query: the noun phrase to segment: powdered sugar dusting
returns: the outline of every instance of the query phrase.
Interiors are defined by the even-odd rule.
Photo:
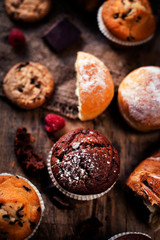
[[[93,91],[97,86],[101,89],[103,90],[106,86],[106,74],[104,70],[105,65],[100,61],[90,58],[86,58],[84,59],[79,59],[79,63],[80,79],[80,84],[82,91],[89,92]]]
[[[150,121],[154,121],[154,125],[155,124],[160,120],[156,117],[160,117],[160,68],[156,67],[141,67],[127,76],[123,82],[125,87],[120,89],[121,94],[124,100],[128,103],[130,116],[134,118],[138,121],[145,122],[145,120]]]

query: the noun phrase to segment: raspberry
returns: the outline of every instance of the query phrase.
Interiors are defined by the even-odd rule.
[[[45,128],[47,132],[53,132],[57,131],[61,129],[65,126],[65,122],[64,118],[58,115],[53,114],[50,114],[46,115],[44,122],[45,120]]]
[[[18,29],[14,28],[10,31],[9,35],[8,40],[11,46],[15,47],[18,46],[24,45],[25,41],[25,37],[22,31]]]

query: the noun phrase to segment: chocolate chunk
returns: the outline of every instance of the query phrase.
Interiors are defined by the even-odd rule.
[[[136,20],[136,22],[139,22],[141,20],[141,16],[138,16]]]
[[[22,127],[23,128],[18,128],[16,133],[14,145],[15,152],[18,160],[24,167],[27,170],[33,172],[31,173],[43,170],[45,167],[45,161],[42,156],[37,154],[34,150],[31,144],[33,139],[32,135],[28,133],[26,128]],[[24,187],[26,191],[29,190]]]
[[[20,221],[18,221],[18,225],[21,227],[23,227],[23,223]]]
[[[18,71],[19,70],[24,67],[30,64],[28,63],[30,62],[27,62],[19,64],[19,66],[17,66]]]
[[[38,88],[40,88],[41,84],[39,81],[38,83],[36,83],[35,87]]]
[[[35,83],[36,79],[36,77],[32,78],[30,78],[30,83],[33,84]]]
[[[38,97],[37,96],[37,100],[40,100],[42,98]]]
[[[114,19],[120,18],[119,17],[119,13],[115,13],[113,17],[114,17]]]
[[[135,38],[131,36],[129,36],[128,38],[127,36],[127,41],[131,41],[136,39]]]
[[[2,202],[1,204],[0,202],[0,209],[3,205]]]
[[[11,217],[7,214],[6,214],[1,217],[5,220],[9,220],[10,218]]]
[[[22,87],[18,87],[18,91],[21,92],[23,92],[23,88]]]
[[[17,179],[20,179],[18,178],[20,177],[16,176]]]
[[[19,213],[23,210],[24,206],[21,207],[21,208],[16,211],[16,215],[18,218],[22,218],[24,215],[21,213]]]
[[[41,212],[41,208],[39,206],[37,209],[38,212]]]
[[[23,184],[23,188],[27,191],[29,191],[27,192],[31,191],[31,189],[27,187],[24,185]]]
[[[57,52],[58,52],[64,49],[70,45],[77,41],[80,36],[81,33],[80,30],[65,18],[64,18],[53,26],[43,37],[44,40]]]
[[[31,230],[32,230],[36,227],[36,223],[31,221],[29,221]]]

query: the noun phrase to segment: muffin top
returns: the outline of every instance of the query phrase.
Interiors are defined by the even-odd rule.
[[[151,237],[148,236],[144,234],[138,233],[127,233],[122,236],[118,236],[120,237],[117,236],[116,238],[113,237],[114,240],[151,240]]]
[[[23,179],[17,176],[7,175],[0,175],[0,239],[16,240],[20,240],[25,238],[31,234],[37,225],[40,219],[41,213],[41,208],[39,199],[35,191],[29,183]]]
[[[113,185],[117,179],[120,169],[120,162],[119,157],[117,152],[105,136],[95,130],[79,128],[71,131],[66,134],[60,138],[54,146],[51,158],[51,166],[54,177],[62,188],[70,192],[83,195],[94,194],[100,193],[105,191]]]
[[[104,3],[102,11],[102,18],[105,25],[110,32],[116,37],[122,40],[131,41],[140,41],[145,39],[149,37],[154,33],[156,25],[155,20],[150,4],[148,0],[109,0]]]

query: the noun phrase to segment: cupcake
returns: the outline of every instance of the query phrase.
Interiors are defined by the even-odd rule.
[[[101,31],[106,37],[112,41],[121,45],[128,46],[133,46],[138,45],[144,43],[148,41],[152,38],[155,31],[156,26],[155,19],[153,14],[152,9],[148,0],[111,0],[107,0],[101,7],[98,12],[98,24]]]
[[[151,237],[144,233],[136,232],[123,232],[125,233],[121,233],[114,236],[107,240],[151,240]]]
[[[48,167],[49,173],[53,182],[58,189],[66,195],[72,198],[80,200],[89,200],[97,198],[103,195],[110,190],[115,183],[118,177],[120,170],[120,162],[118,154],[114,147],[111,144],[108,139],[96,130],[84,129],[80,128],[71,131],[66,134],[59,139],[53,147],[49,155],[48,160]]]
[[[40,194],[34,185],[27,180],[22,177],[16,176],[9,174],[2,173],[0,176],[0,239],[17,240],[28,239],[33,236],[37,229],[40,223],[44,209],[44,204]]]

